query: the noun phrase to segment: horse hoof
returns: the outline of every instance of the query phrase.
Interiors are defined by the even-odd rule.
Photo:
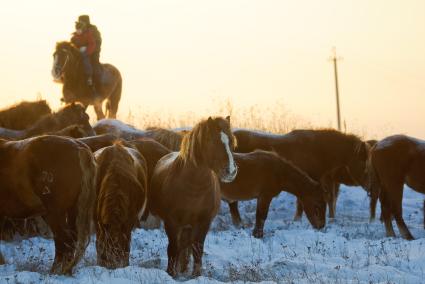
[[[253,233],[253,237],[258,239],[263,238],[263,231],[261,230],[254,230]]]
[[[173,278],[175,278],[177,275],[176,271],[174,269],[170,269],[168,267],[166,272]]]
[[[301,216],[294,216],[293,221],[297,222],[301,221]]]

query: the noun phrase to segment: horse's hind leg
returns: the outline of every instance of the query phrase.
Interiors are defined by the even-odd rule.
[[[97,117],[97,120],[100,120],[105,118],[105,116],[102,110],[102,102],[95,102],[93,106],[95,112]]]
[[[332,183],[330,186],[329,191],[330,189],[330,199],[328,203],[329,213],[329,218],[335,218],[336,212],[336,205],[339,193],[339,184],[337,183]]]
[[[113,92],[109,97],[108,99],[107,106],[108,118],[116,118],[116,114],[118,110],[118,106],[120,101],[122,89],[122,79],[120,78],[118,83]]]
[[[238,202],[236,201],[232,202],[228,202],[231,215],[232,219],[233,226],[240,227],[242,220],[241,222],[241,217],[238,208]]]
[[[5,260],[1,252],[0,253],[0,265],[1,265],[5,264]]]
[[[394,217],[396,221],[396,223],[399,229],[401,236],[405,239],[409,240],[413,240],[414,238],[407,227],[402,216],[402,203],[403,189],[403,185],[400,185],[402,186],[395,188],[398,190],[394,190],[395,193],[393,198],[393,207],[392,205]]]
[[[55,258],[51,269],[51,273],[58,274],[72,274],[72,268],[68,265],[72,260],[74,254],[75,248],[75,241],[76,237],[73,231],[67,223],[65,217],[61,216],[49,216],[47,219],[47,223],[48,223],[52,231],[54,237],[55,247]]]
[[[261,196],[257,199],[257,203],[256,222],[255,227],[253,231],[253,236],[256,238],[262,238],[263,234],[264,224],[268,214],[269,208],[272,198],[273,197],[267,196]]]
[[[302,217],[303,212],[303,208],[301,203],[299,199],[297,198],[296,212],[294,217],[294,221],[300,221]]]
[[[164,221],[164,228],[166,232],[169,242],[167,249],[168,261],[167,269],[167,273],[171,276],[174,277],[177,275],[178,247],[177,233],[176,229],[167,222]]]

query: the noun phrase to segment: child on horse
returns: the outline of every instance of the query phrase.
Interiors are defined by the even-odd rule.
[[[72,35],[71,41],[80,51],[82,58],[84,66],[85,73],[87,77],[87,84],[92,91],[93,97],[96,97],[96,93],[93,75],[97,75],[100,68],[99,58],[100,54],[101,42],[101,38],[100,33],[95,25],[90,24],[90,19],[88,15],[81,15],[75,23],[75,27],[76,31]]]

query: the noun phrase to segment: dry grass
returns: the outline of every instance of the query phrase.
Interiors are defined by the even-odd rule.
[[[230,115],[233,128],[245,128],[261,130],[276,133],[286,133],[296,128],[312,128],[313,126],[310,122],[297,115],[293,114],[286,108],[282,102],[276,102],[273,106],[255,105],[236,108],[230,99],[222,101],[217,101],[213,102],[211,107],[203,111],[196,112],[176,113],[160,111],[153,111],[144,109],[136,111],[131,110],[125,115],[121,115],[119,118],[128,123],[133,125],[138,128],[143,129],[153,126],[168,128],[172,128],[189,127],[195,125],[199,120],[211,115],[224,116]]]

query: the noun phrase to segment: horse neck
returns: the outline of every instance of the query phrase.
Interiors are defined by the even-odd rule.
[[[285,191],[290,193],[298,197],[303,195],[306,191],[306,187],[311,187],[312,180],[308,179],[310,178],[299,169],[295,166],[290,163],[280,159],[274,162],[274,174],[279,182],[279,186],[285,189]]]
[[[27,137],[31,137],[36,135],[40,135],[49,131],[53,131],[58,130],[59,123],[55,115],[56,114],[48,114],[43,117],[36,122],[33,126],[28,129],[23,132],[25,132],[24,136]]]
[[[69,61],[67,70],[66,68],[64,79],[64,85],[72,87],[77,87],[81,81],[85,78],[84,68],[80,54],[79,54],[75,52],[71,54],[73,59]]]

